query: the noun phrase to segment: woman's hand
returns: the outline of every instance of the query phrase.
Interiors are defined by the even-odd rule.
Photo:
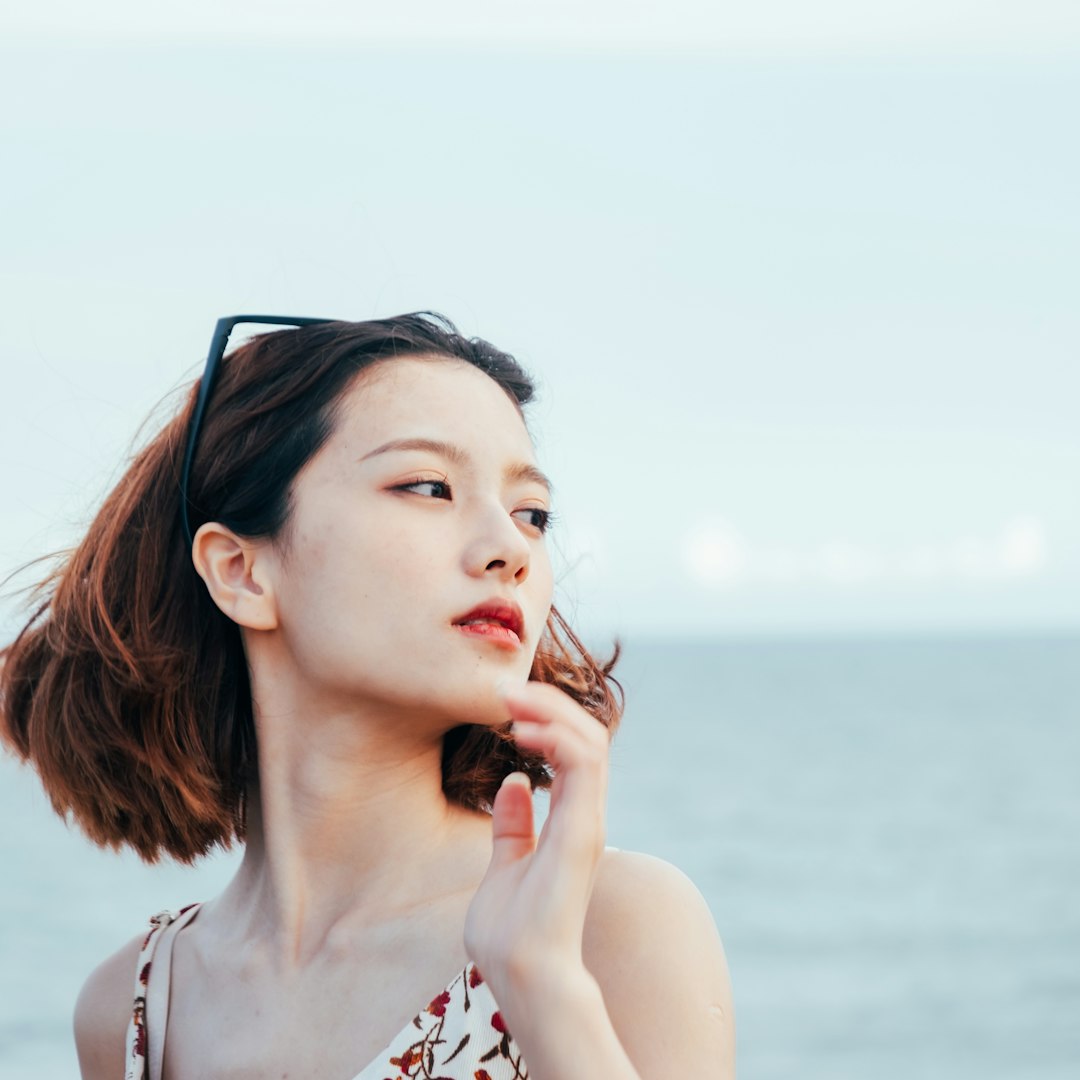
[[[609,732],[571,698],[553,686],[531,682],[505,691],[504,699],[514,722],[514,740],[524,749],[542,753],[554,771],[549,814],[539,839],[535,838],[530,785],[521,773],[506,778],[494,802],[492,859],[470,907],[465,928],[465,947],[488,983],[534,1080],[637,1080],[696,1074],[730,1080],[734,1075],[734,1030],[729,979],[720,941],[704,899],[684,876],[666,864],[644,856],[606,855],[601,872]],[[585,930],[590,969],[586,970],[581,947]]]
[[[490,866],[470,906],[465,927],[465,947],[505,1009],[512,1010],[516,1000],[534,998],[546,989],[564,986],[577,975],[586,976],[582,959],[582,933],[598,861],[604,849],[604,820],[609,732],[566,693],[551,685],[531,682],[506,688],[502,697],[513,719],[513,738],[522,749],[541,753],[554,770],[549,814],[538,840],[535,834],[531,790],[526,776],[514,773],[503,782],[493,807],[493,852]]]
[[[535,835],[530,784],[522,774],[511,774],[502,784],[493,807],[493,857],[470,906],[465,927],[465,947],[485,978],[535,1080],[584,1080],[603,1075],[608,1080],[640,1080],[612,1025],[598,984],[585,968],[582,957],[583,930],[603,845],[609,732],[570,697],[552,685],[531,682],[504,690],[503,697],[513,719],[513,737],[520,748],[541,753],[554,770],[549,813],[539,839]]]

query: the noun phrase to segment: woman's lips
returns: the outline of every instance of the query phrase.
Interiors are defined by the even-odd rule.
[[[504,597],[491,597],[454,619],[453,625],[470,637],[483,640],[507,649],[515,649],[521,646],[525,637],[523,612],[516,603]]]
[[[457,629],[467,636],[482,639],[503,648],[514,649],[520,647],[521,643],[520,639],[514,631],[508,627],[498,623],[488,622],[474,622],[468,623],[455,624]]]

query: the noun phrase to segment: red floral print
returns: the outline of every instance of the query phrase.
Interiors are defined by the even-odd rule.
[[[439,1017],[444,1016],[446,1008],[450,1001],[451,997],[449,990],[444,990],[428,1005],[425,1011],[432,1015]]]
[[[390,1057],[390,1064],[398,1066],[403,1074],[409,1075],[409,1071],[422,1060],[420,1052],[411,1047],[404,1051],[400,1057]]]

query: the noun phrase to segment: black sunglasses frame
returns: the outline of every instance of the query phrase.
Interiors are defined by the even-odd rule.
[[[245,323],[297,328],[337,321],[331,319],[311,317],[295,317],[245,314],[222,317],[217,321],[211,342],[188,435],[186,450],[180,477],[180,508],[183,528],[189,547],[194,543],[189,513],[190,501],[188,495],[191,472],[199,435],[209,399],[230,335],[235,327]]]

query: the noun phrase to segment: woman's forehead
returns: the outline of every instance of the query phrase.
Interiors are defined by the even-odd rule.
[[[536,455],[519,406],[499,383],[472,364],[451,358],[423,356],[381,361],[364,371],[347,392],[338,429],[355,446],[365,445],[368,451],[389,440],[424,437],[506,446],[508,452],[532,459]]]

